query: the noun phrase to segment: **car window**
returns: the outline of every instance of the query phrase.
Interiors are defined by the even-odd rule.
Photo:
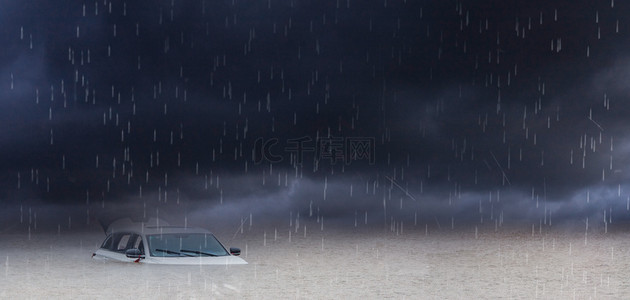
[[[120,239],[117,245],[116,250],[119,251],[123,251],[127,249],[127,245],[131,236],[131,234],[124,234]]]
[[[141,252],[144,253],[144,249],[142,239],[140,235],[133,233],[114,233],[109,235],[105,240],[101,246],[101,248],[106,249],[112,251],[120,252],[124,252],[129,249],[136,248],[140,249]]]
[[[142,237],[139,235],[135,235],[133,239],[135,240],[135,241],[132,248],[139,249],[142,254],[144,254],[144,248],[142,240]]]
[[[150,256],[169,257],[194,256],[219,256],[230,255],[212,234],[196,233],[174,233],[172,234],[163,234],[149,235],[147,236]]]
[[[107,249],[111,249],[112,247],[112,243],[113,239],[111,234],[107,236],[105,240],[101,246],[101,248]]]
[[[139,248],[140,245],[142,241],[141,237],[138,235],[137,234],[134,238],[134,244],[133,248]]]

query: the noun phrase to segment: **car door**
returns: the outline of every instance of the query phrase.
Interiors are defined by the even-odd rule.
[[[105,241],[101,247],[96,254],[100,255],[107,258],[119,261],[128,262],[132,262],[137,260],[133,258],[128,258],[125,253],[128,249],[137,248],[141,247],[140,251],[144,252],[142,240],[141,236],[137,234],[129,232],[121,232],[119,233],[115,233],[109,236]]]

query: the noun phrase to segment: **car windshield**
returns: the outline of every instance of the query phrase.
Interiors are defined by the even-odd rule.
[[[225,256],[229,254],[213,235],[208,233],[173,233],[171,234],[162,234],[148,235],[147,238],[151,256],[164,257],[209,256]]]

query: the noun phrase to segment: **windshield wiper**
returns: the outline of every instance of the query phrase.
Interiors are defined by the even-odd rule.
[[[173,254],[183,256],[181,255],[190,256],[190,255],[183,254],[179,252],[174,251],[165,249],[155,249],[155,251],[162,252],[169,254]]]
[[[201,255],[211,256],[213,257],[220,256],[215,254],[200,251],[194,250],[181,249],[180,251],[182,252],[193,253]]]

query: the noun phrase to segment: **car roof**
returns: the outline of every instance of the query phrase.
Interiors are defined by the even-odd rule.
[[[135,222],[128,218],[120,219],[113,222],[108,226],[106,233],[107,235],[118,232],[134,232],[147,235],[152,234],[188,233],[210,233],[208,230],[201,228],[182,226],[174,226],[170,225],[165,221],[160,219],[152,218],[144,222]]]

